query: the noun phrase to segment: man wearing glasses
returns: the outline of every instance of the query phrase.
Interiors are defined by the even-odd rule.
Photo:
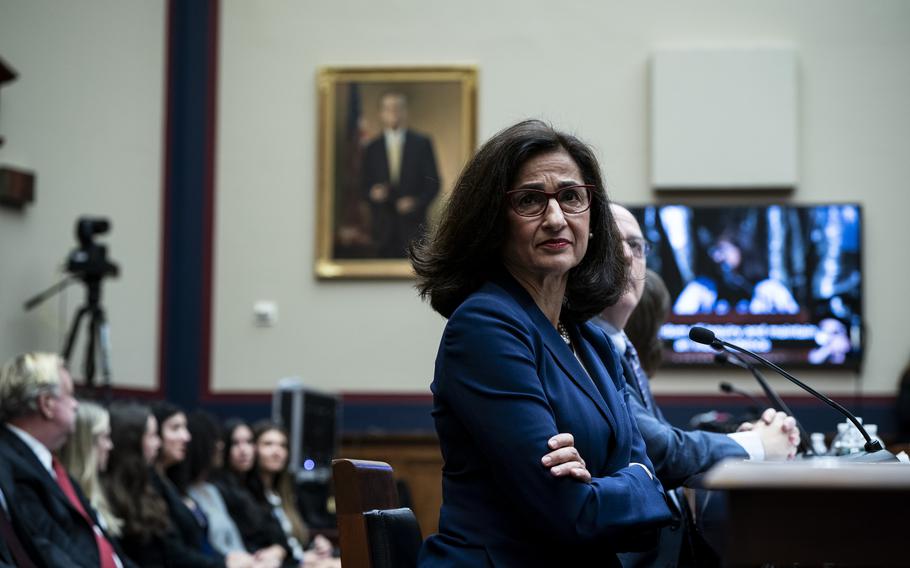
[[[76,567],[129,568],[132,564],[119,556],[107,536],[98,525],[96,514],[74,481],[54,455],[74,431],[78,404],[74,394],[74,383],[58,355],[46,353],[25,353],[8,361],[0,371],[0,461],[7,466],[16,492],[16,515],[10,515],[16,532],[24,540],[21,551],[16,554],[16,563],[21,566],[39,565]],[[22,554],[30,556],[36,552],[42,557],[31,564],[32,559],[19,558]]]
[[[785,459],[794,455],[799,436],[794,419],[768,408],[757,423],[748,426],[749,430],[728,435],[699,431],[686,431],[672,426],[657,407],[648,383],[649,379],[642,368],[635,349],[622,330],[643,294],[646,270],[646,257],[651,245],[644,239],[636,218],[625,208],[611,203],[611,209],[625,245],[626,260],[630,268],[630,285],[625,295],[614,305],[609,307],[592,321],[606,332],[620,355],[628,392],[630,410],[636,421],[659,480],[667,491],[680,521],[684,518],[679,493],[673,491],[724,458],[735,457],[746,459]],[[619,555],[624,566],[668,566],[692,564],[704,566],[703,559],[692,558],[690,549],[683,553],[684,531],[678,522],[662,531],[659,547],[648,552]]]

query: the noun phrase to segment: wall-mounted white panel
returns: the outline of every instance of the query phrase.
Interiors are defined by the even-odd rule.
[[[652,185],[658,189],[677,189],[794,188],[797,183],[797,66],[795,50],[788,48],[688,48],[658,50],[654,54],[651,71]]]

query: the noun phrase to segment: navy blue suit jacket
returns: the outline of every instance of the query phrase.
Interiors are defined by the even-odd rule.
[[[658,477],[665,488],[672,489],[683,485],[691,478],[706,471],[712,466],[725,458],[736,457],[747,459],[749,455],[742,446],[725,434],[701,431],[689,431],[674,427],[665,419],[657,406],[646,407],[633,372],[623,360],[625,374],[630,394],[629,407],[636,421],[646,445],[648,455],[656,470]],[[649,390],[647,397],[653,400]],[[646,382],[644,388],[649,388]]]
[[[440,345],[433,384],[435,422],[445,463],[443,473],[443,502],[438,533],[429,537],[421,550],[419,566],[530,566],[585,565],[595,558],[600,565],[616,564],[615,551],[652,544],[645,536],[656,537],[656,528],[671,518],[662,489],[642,467],[628,465],[636,461],[651,469],[641,437],[627,409],[625,390],[617,355],[603,332],[592,325],[568,326],[583,366],[523,288],[506,275],[473,293],[450,317]],[[547,439],[560,432],[570,432],[594,479],[590,484],[553,476],[540,460],[548,452]]]

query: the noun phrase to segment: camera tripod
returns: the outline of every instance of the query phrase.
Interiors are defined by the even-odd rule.
[[[67,271],[71,273],[66,278],[25,302],[25,309],[29,310],[60,291],[77,279],[81,280],[86,286],[86,302],[78,309],[67,334],[62,355],[66,366],[69,368],[72,354],[82,321],[88,315],[88,335],[83,363],[85,386],[89,389],[95,389],[96,357],[100,359],[102,386],[108,394],[111,383],[110,348],[110,331],[105,312],[101,302],[101,294],[103,279],[108,276],[117,276],[119,272],[117,265],[107,260],[107,247],[94,243],[93,236],[109,231],[110,223],[105,219],[96,219],[83,217],[77,220],[76,233],[81,246],[70,254],[67,263]]]
[[[93,388],[97,365],[100,360],[102,387],[109,388],[111,383],[110,350],[110,332],[104,308],[101,303],[101,278],[89,278],[84,281],[87,289],[86,301],[77,311],[71,323],[65,341],[62,356],[66,365],[69,369],[71,359],[82,321],[88,315],[88,337],[84,353],[83,368],[87,388]],[[62,290],[73,282],[74,278],[68,277],[32,298],[25,303],[25,310],[32,309],[46,299]]]

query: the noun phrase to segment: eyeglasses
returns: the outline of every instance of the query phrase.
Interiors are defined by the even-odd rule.
[[[550,198],[554,198],[562,211],[568,214],[579,214],[589,210],[591,203],[591,191],[597,186],[591,185],[573,185],[560,188],[554,192],[532,189],[521,189],[511,190],[506,192],[511,207],[516,214],[525,217],[535,217],[545,213]]]
[[[628,246],[634,258],[643,258],[648,254],[649,254],[652,248],[652,244],[644,238],[636,237],[628,238],[623,240]]]

